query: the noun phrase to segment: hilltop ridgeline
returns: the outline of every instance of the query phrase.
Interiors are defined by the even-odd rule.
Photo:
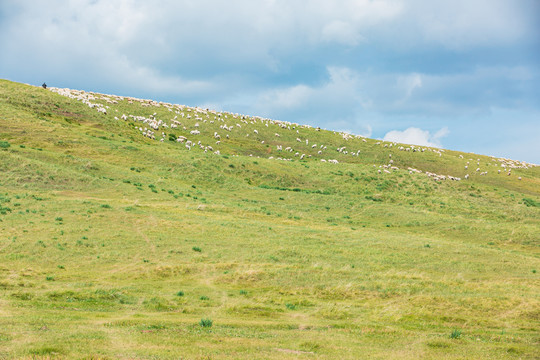
[[[394,142],[380,141],[344,132],[330,131],[306,125],[253,116],[223,112],[213,110],[123,96],[109,95],[83,91],[50,87],[50,91],[80,101],[104,115],[113,116],[115,120],[127,122],[145,138],[162,142],[177,142],[186,150],[199,150],[219,155],[245,155],[285,161],[297,160],[301,161],[314,160],[335,164],[341,162],[366,164],[372,161],[375,173],[382,175],[405,168],[411,174],[424,174],[437,181],[451,180],[459,181],[490,174],[512,176],[512,169],[527,169],[537,166],[526,162],[500,158],[467,154],[430,147],[401,144]],[[436,160],[448,166],[425,166],[423,159],[432,161],[434,157],[450,157],[452,162]],[[118,108],[121,104],[134,105],[126,109],[134,113],[127,113]],[[377,148],[384,150],[377,154]],[[416,154],[412,156],[399,153]]]

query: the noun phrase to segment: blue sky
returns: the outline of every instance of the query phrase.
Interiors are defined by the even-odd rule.
[[[145,98],[261,116],[385,139],[518,159],[540,164],[540,0],[379,0],[305,0],[154,1],[118,0],[43,1],[1,0],[0,6],[0,78],[37,85],[45,81],[48,85]]]

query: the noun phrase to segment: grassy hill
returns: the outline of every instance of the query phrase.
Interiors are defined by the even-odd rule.
[[[0,80],[0,358],[209,359],[324,359],[393,358],[406,359],[537,358],[540,341],[540,168],[523,162],[445,150],[379,141],[285,122],[138,99],[63,89],[46,89]]]

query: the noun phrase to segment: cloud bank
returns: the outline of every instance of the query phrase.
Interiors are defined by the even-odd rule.
[[[442,128],[434,134],[432,134],[428,131],[413,127],[410,127],[403,131],[393,130],[389,132],[384,136],[383,140],[388,141],[400,143],[417,145],[422,146],[437,147],[441,147],[441,139],[449,134],[449,131],[447,127]]]

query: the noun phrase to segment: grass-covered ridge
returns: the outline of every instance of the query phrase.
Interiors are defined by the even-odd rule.
[[[94,93],[44,89],[0,80],[0,358],[171,358],[204,359],[363,358],[535,358],[539,344],[540,168],[526,163],[432,148],[412,147],[255,117]]]

